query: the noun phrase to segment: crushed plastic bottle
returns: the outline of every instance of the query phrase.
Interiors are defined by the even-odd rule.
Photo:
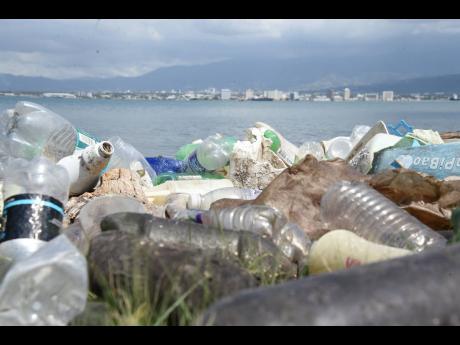
[[[157,175],[165,173],[185,173],[187,166],[182,160],[178,160],[170,157],[158,156],[156,157],[147,157],[145,158]]]
[[[83,311],[85,307],[88,293],[88,275],[86,259],[64,235],[60,235],[49,242],[27,239],[29,243],[24,243],[25,239],[12,240],[0,244],[0,254],[10,258],[11,265],[1,281],[0,288],[0,325],[24,325],[29,326],[48,325],[52,326],[67,325],[72,319]]]
[[[200,140],[195,140],[193,143],[182,145],[176,153],[175,158],[182,161],[186,160],[198,147],[203,141],[204,140],[198,139]]]
[[[353,145],[349,137],[337,137],[329,141],[327,152],[327,158],[329,159],[333,159],[337,158],[346,159],[346,158],[352,149]]]
[[[418,252],[430,248],[437,248],[446,246],[446,239],[425,225],[378,192],[362,183],[355,182],[341,181],[330,187],[321,200],[321,218],[324,223],[325,228],[332,230],[339,229],[347,229],[370,241],[393,247],[402,248]]]
[[[295,160],[297,162],[303,159],[308,154],[309,154],[313,155],[316,159],[321,160],[325,159],[325,154],[323,146],[318,142],[311,141],[307,141],[300,146]]]
[[[14,157],[24,158],[29,160],[40,155],[44,156],[55,162],[66,156],[72,155],[76,149],[82,149],[89,145],[96,143],[95,139],[77,129],[68,121],[59,115],[48,109],[40,105],[30,102],[21,101],[17,103],[13,111],[7,111],[3,114],[0,122],[2,126],[1,130],[6,139],[6,144],[10,155]]]
[[[117,168],[124,168],[129,169],[137,173],[141,178],[141,183],[146,187],[152,187],[154,181],[157,175],[150,165],[146,160],[143,155],[132,146],[124,141],[119,137],[112,137],[107,140],[113,145],[114,151],[106,170]]]
[[[5,171],[5,180],[3,188],[4,200],[4,207],[3,214],[6,219],[3,241],[18,238],[33,238],[47,241],[58,235],[61,227],[64,214],[63,206],[68,201],[69,185],[69,177],[66,170],[43,157],[37,157],[29,161],[20,158],[11,160]]]
[[[107,165],[113,152],[113,147],[111,143],[107,141],[105,141],[98,144],[91,145],[82,150],[80,150],[72,155],[65,157],[58,162],[58,165],[64,167],[69,174],[70,184],[69,195],[79,195],[90,190],[95,187],[99,179],[101,173]]]
[[[268,206],[262,205],[244,205],[239,207],[205,211],[201,216],[202,223],[218,228],[237,231],[247,231],[255,233],[263,237],[270,237],[284,255],[292,261],[304,264],[307,257],[311,242],[305,232],[294,223],[288,223],[287,219],[277,210]]]
[[[194,152],[187,157],[187,171],[198,174],[215,171],[224,167],[228,164],[230,155],[236,142],[236,138],[232,137],[225,137],[220,134],[216,134],[209,137],[200,144]]]
[[[214,190],[203,195],[199,194],[190,194],[188,200],[187,207],[192,209],[209,210],[212,203],[218,200],[226,198],[231,199],[235,199],[252,200],[256,198],[261,192],[260,190],[250,189],[244,188],[228,187]]]

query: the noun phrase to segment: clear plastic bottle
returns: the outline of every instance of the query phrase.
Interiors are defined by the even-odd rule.
[[[355,182],[341,181],[332,186],[323,196],[321,200],[321,218],[324,223],[325,228],[332,230],[339,229],[347,229],[370,241],[393,247],[402,248],[414,251],[421,251],[427,248],[445,247],[446,239],[425,225],[378,192],[363,183]]]
[[[371,128],[372,127],[370,127],[366,125],[356,125],[353,129],[350,138],[351,143],[352,141],[353,146],[357,144],[362,138],[363,137],[368,133]]]
[[[122,140],[119,136],[107,139],[113,145],[114,151],[106,170],[117,168],[125,168],[136,172],[141,178],[142,184],[146,187],[152,187],[156,176],[155,172],[146,160],[143,155],[130,144]]]
[[[318,142],[311,141],[307,141],[300,146],[296,156],[296,162],[297,162],[303,159],[307,154],[311,154],[312,155],[318,160],[322,160],[325,158],[325,154],[323,146]]]
[[[0,255],[4,255],[11,260],[11,265],[0,283],[0,325],[67,325],[72,319],[83,311],[85,307],[88,293],[88,273],[86,260],[72,243],[63,234],[48,242],[44,242],[37,240],[28,240],[34,243],[24,243],[25,239],[18,239],[5,242],[0,245]]]
[[[95,187],[99,179],[100,174],[107,165],[113,152],[113,147],[111,143],[106,141],[89,146],[82,150],[80,150],[70,156],[65,157],[58,162],[58,165],[64,167],[68,172],[70,180],[70,195],[79,195],[90,190]]]
[[[187,159],[187,171],[198,174],[204,173],[208,171],[211,172],[224,167],[228,164],[230,155],[236,142],[235,137],[225,137],[220,134],[216,134],[209,137],[200,144],[195,151],[192,152]]]
[[[11,160],[5,170],[5,179],[3,188],[4,200],[4,214],[6,221],[4,232],[4,241],[16,238],[33,238],[47,241],[58,235],[61,227],[64,214],[63,208],[68,199],[69,187],[69,177],[66,170],[43,157],[37,157],[30,161],[19,158]]]
[[[253,200],[262,192],[259,190],[244,188],[229,187],[215,190],[207,193],[203,195],[199,194],[190,194],[189,199],[187,203],[187,207],[193,209],[208,210],[213,202],[224,198],[233,199]]]
[[[249,231],[265,237],[269,237],[290,260],[305,263],[311,244],[310,240],[304,231],[294,223],[288,223],[286,218],[277,210],[268,206],[262,205],[245,205],[233,208],[227,208],[207,211],[202,213],[201,218],[202,223],[218,228],[237,231]]]
[[[76,149],[81,149],[91,144],[96,143],[96,140],[85,133],[80,132],[68,121],[59,115],[44,107],[34,103],[21,101],[17,103],[13,112],[7,111],[2,117],[2,133],[6,136],[9,153],[14,157],[24,158],[29,160],[40,155],[44,156],[55,162],[66,156],[73,154]]]

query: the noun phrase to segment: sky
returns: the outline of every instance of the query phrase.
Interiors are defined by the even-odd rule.
[[[332,19],[300,20],[296,19],[286,20],[234,20],[230,19],[210,20],[89,20],[13,20],[1,19],[0,24],[0,73],[30,76],[40,76],[58,79],[94,77],[138,76],[164,66],[203,64],[230,59],[299,58],[313,56],[326,59],[331,56],[342,57],[351,61],[358,56],[371,59],[383,56],[388,59],[414,61],[423,58],[441,66],[444,73],[460,73],[460,20],[338,20]]]

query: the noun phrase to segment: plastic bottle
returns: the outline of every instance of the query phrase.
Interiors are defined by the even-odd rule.
[[[4,200],[4,209],[3,214],[6,219],[3,241],[18,238],[33,238],[47,241],[58,235],[61,227],[64,214],[63,208],[68,199],[69,187],[69,177],[66,170],[43,157],[37,157],[30,161],[18,158],[10,161],[5,171],[5,179],[3,188]]]
[[[156,157],[147,157],[145,158],[157,175],[164,173],[181,173],[185,172],[187,167],[186,163],[181,160],[179,160],[169,157],[158,156]]]
[[[198,146],[204,141],[200,139],[198,140],[197,140],[192,143],[181,146],[177,152],[176,153],[175,158],[182,161],[188,159],[186,158],[198,148]]]
[[[324,235],[317,241],[313,242],[308,259],[308,270],[309,274],[315,274],[334,271],[348,268],[359,265],[380,261],[411,254],[413,253],[406,249],[397,248],[374,243],[366,240],[347,230],[340,229],[331,231]]]
[[[349,137],[339,137],[341,136],[334,138],[328,142],[327,154],[327,158],[329,159],[333,159],[338,158],[345,159],[353,148],[353,145]]]
[[[300,146],[298,151],[296,157],[295,161],[297,162],[301,160],[308,154],[315,156],[315,158],[319,160],[323,160],[325,158],[325,154],[323,146],[320,143],[312,141],[307,141]]]
[[[205,194],[190,194],[187,204],[187,208],[204,210],[208,210],[213,202],[224,198],[233,199],[253,200],[262,192],[259,190],[243,188],[228,187],[214,190]]]
[[[0,285],[0,325],[66,325],[77,315],[81,313],[85,308],[88,292],[88,275],[86,259],[82,256],[74,245],[63,234],[48,242],[43,242],[36,240],[28,240],[36,242],[31,244],[25,244],[23,239],[12,240],[0,244],[0,252],[13,254],[10,258],[12,262]]]
[[[73,154],[76,149],[82,149],[89,145],[96,143],[97,141],[85,133],[79,131],[68,121],[59,115],[46,108],[34,103],[21,101],[17,103],[13,113],[10,112],[4,115],[1,122],[3,126],[2,131],[7,138],[8,148],[10,154],[14,157],[24,158],[29,160],[38,155],[42,155],[55,162],[66,156]]]
[[[200,144],[193,153],[189,155],[186,161],[187,163],[187,171],[190,172],[199,174],[214,171],[224,167],[228,164],[230,155],[236,142],[235,137],[225,137],[220,134],[216,134],[209,137]]]
[[[311,242],[305,232],[295,224],[287,222],[287,219],[277,210],[268,206],[262,205],[244,205],[238,207],[221,209],[204,212],[201,216],[202,223],[218,228],[237,231],[247,231],[255,233],[264,237],[270,237],[282,252],[292,261],[296,261],[300,263],[304,263],[308,254]]]
[[[114,168],[125,168],[136,172],[141,178],[141,183],[146,187],[151,187],[156,176],[155,172],[142,154],[131,145],[125,142],[119,137],[112,137],[107,140],[114,146],[114,151],[107,167],[107,171]]]
[[[207,193],[217,189],[228,187],[233,187],[233,182],[228,179],[209,179],[205,180],[187,180],[167,181],[157,186],[150,188],[144,192],[149,201],[158,205],[163,205],[170,194],[179,193],[196,194],[203,193]]]
[[[321,218],[324,223],[325,228],[332,230],[345,228],[370,241],[394,247],[417,251],[421,251],[427,248],[445,247],[446,239],[432,230],[388,199],[370,187],[362,183],[356,182],[341,181],[330,187],[321,200]]]
[[[264,137],[271,140],[272,144],[270,148],[274,152],[289,166],[293,165],[298,151],[298,147],[293,144],[286,139],[278,132],[267,124],[260,122],[256,122],[255,127],[262,130]]]
[[[113,152],[113,147],[111,143],[106,141],[89,146],[82,150],[78,151],[71,156],[65,157],[58,162],[58,165],[64,167],[69,174],[70,184],[69,195],[79,195],[90,190],[95,187],[99,179],[100,174],[107,165]]]

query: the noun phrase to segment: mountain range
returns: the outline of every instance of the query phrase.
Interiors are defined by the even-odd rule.
[[[0,91],[59,92],[92,91],[125,91],[194,90],[200,90],[212,87],[217,89],[226,88],[234,90],[243,90],[250,88],[261,90],[271,89],[312,91],[346,87],[351,87],[353,92],[367,92],[393,90],[398,93],[425,92],[460,92],[460,74],[448,74],[437,68],[425,68],[423,76],[419,72],[421,67],[415,68],[409,64],[399,64],[381,59],[369,59],[350,65],[350,61],[342,58],[319,59],[319,58],[298,59],[230,60],[201,65],[163,67],[137,77],[58,79],[0,74]]]

